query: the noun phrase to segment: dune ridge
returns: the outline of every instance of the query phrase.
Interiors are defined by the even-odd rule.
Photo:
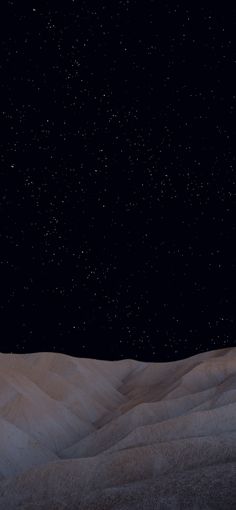
[[[202,353],[180,361],[165,363],[149,363],[132,360],[108,361],[80,358],[57,353],[6,354],[0,353],[0,509],[49,510],[87,510],[190,509],[236,509],[236,347]]]

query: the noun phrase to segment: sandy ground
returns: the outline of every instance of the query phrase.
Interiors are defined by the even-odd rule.
[[[216,509],[223,510],[236,508],[236,347],[203,353],[181,361],[166,363],[145,363],[132,360],[110,361],[76,358],[56,353],[10,354],[0,354],[0,510],[107,510],[180,509],[203,510]]]

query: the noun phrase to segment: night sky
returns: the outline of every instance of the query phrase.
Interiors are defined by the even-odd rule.
[[[235,325],[236,227],[236,113],[236,9],[217,2],[186,2],[122,0],[101,2],[69,0],[60,8],[58,2],[18,2],[14,0],[5,3],[6,10],[1,15],[0,99],[1,103],[0,250],[0,352],[56,351],[78,356],[105,359],[131,358],[148,361],[168,361],[187,357],[203,351],[236,345]]]

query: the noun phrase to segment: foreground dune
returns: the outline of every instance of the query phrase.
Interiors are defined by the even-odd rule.
[[[203,353],[181,361],[166,363],[145,363],[132,360],[110,361],[76,358],[56,353],[36,353],[23,355],[0,354],[0,510],[20,509],[25,510],[75,510],[202,509],[236,509],[236,347]]]

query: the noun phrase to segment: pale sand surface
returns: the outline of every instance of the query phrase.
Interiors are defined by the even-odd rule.
[[[110,361],[76,358],[57,353],[7,354],[0,353],[0,510],[87,510],[196,509],[236,509],[236,347],[203,353],[181,361],[166,363],[145,363],[132,360]]]

